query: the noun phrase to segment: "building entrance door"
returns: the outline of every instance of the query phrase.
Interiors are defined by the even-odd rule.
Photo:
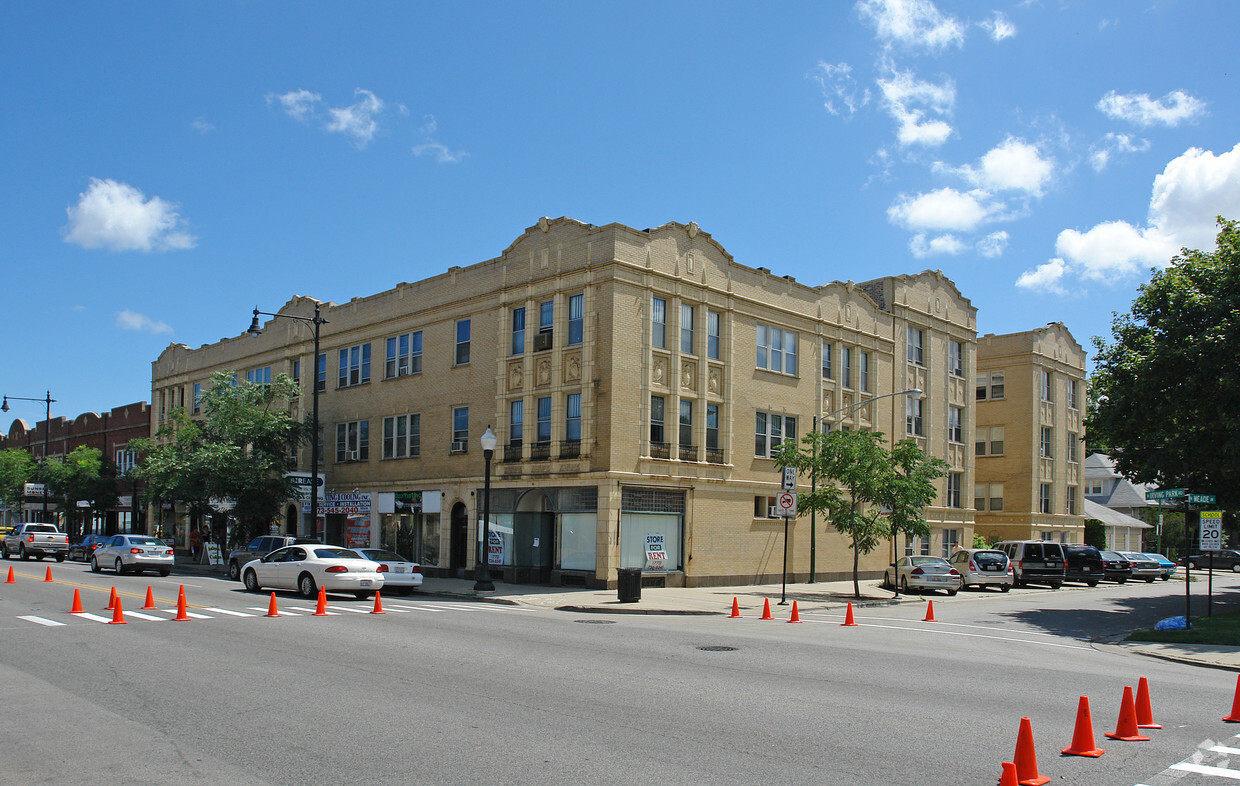
[[[450,514],[449,553],[449,568],[455,577],[464,578],[467,565],[468,545],[468,517],[466,506],[458,501],[453,507]]]

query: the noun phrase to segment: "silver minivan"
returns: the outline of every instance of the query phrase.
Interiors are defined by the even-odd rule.
[[[1004,551],[1011,561],[1014,573],[1014,584],[1018,587],[1030,584],[1042,584],[1058,590],[1065,580],[1065,558],[1060,543],[1052,541],[1020,540],[1018,541],[1004,541],[995,545],[996,549]]]

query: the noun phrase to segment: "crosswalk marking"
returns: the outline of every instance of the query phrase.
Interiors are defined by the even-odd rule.
[[[281,616],[302,616],[301,612],[293,612],[282,609],[278,609],[278,614]],[[264,612],[264,617],[269,609],[266,607],[247,607],[251,610],[259,612]],[[252,615],[244,615],[248,617]]]
[[[339,611],[363,614],[370,613],[366,610],[332,605],[324,607],[327,609],[333,609]]]
[[[443,613],[449,610],[448,609],[444,609],[421,606],[400,606],[393,604],[392,608],[410,611],[416,611],[434,613]]]
[[[64,626],[65,623],[55,621],[32,615],[25,616],[20,616],[17,618],[38,624],[51,627],[58,626]]]
[[[207,611],[228,615],[240,617],[248,617],[255,616],[250,614],[231,610],[213,607],[205,607],[204,610]]]
[[[105,617],[86,612],[81,612],[73,615],[77,617],[93,620],[97,622],[106,623],[111,622],[110,618]]]
[[[1230,747],[1219,745],[1208,748],[1209,751],[1233,755],[1240,755],[1240,748]]]
[[[1172,765],[1169,769],[1235,780],[1240,780],[1240,771],[1221,767],[1209,766],[1183,762]]]
[[[142,613],[137,611],[131,611],[125,612],[122,610],[124,616],[150,621],[163,621],[167,619],[166,617],[159,617]]]
[[[206,615],[186,610],[186,616],[195,619],[212,619],[211,615]],[[178,610],[174,609],[165,609],[166,613],[176,614]]]

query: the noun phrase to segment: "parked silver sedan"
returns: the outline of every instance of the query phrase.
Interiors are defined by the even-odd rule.
[[[391,550],[379,548],[364,547],[352,549],[364,558],[380,564],[380,570],[384,575],[384,591],[398,591],[402,594],[410,594],[423,583],[423,576],[420,565]]]
[[[1131,563],[1131,579],[1144,579],[1147,583],[1151,583],[1162,575],[1162,569],[1158,561],[1143,553],[1126,551],[1120,551],[1119,555]]]
[[[132,534],[119,534],[108,539],[91,554],[90,561],[92,572],[100,572],[104,567],[113,568],[118,575],[127,572],[141,573],[146,570],[158,571],[161,576],[168,576],[174,563],[173,550],[162,541],[151,536]]]
[[[889,586],[895,586],[893,581],[898,581],[900,590],[907,593],[911,589],[928,590],[943,590],[950,596],[956,595],[962,585],[963,579],[959,571],[953,567],[946,559],[930,556],[917,555],[903,557],[885,571],[884,583]]]

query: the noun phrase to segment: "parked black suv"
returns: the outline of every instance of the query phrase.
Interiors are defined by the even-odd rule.
[[[1065,556],[1065,581],[1083,583],[1090,587],[1095,587],[1105,576],[1105,566],[1101,555],[1097,547],[1081,544],[1063,544],[1062,548]]]
[[[229,578],[240,581],[240,568],[252,560],[260,558],[277,549],[285,546],[304,543],[317,544],[322,542],[315,538],[299,537],[288,535],[271,535],[255,537],[244,549],[233,550],[229,555],[228,568]]]
[[[1030,583],[1047,585],[1053,589],[1058,589],[1064,581],[1064,557],[1061,544],[1053,541],[1004,541],[996,544],[994,548],[1004,551],[1009,556],[1014,572],[1015,586],[1023,586]]]

